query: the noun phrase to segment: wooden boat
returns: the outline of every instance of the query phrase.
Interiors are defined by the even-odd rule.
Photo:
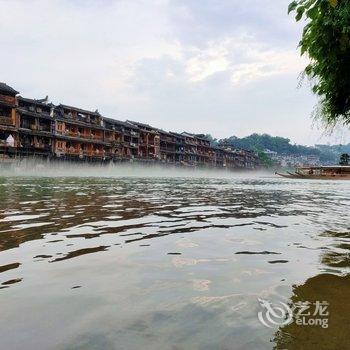
[[[289,172],[283,173],[276,172],[275,174],[285,178],[296,179],[313,179],[336,180],[350,180],[350,166],[337,165],[335,166],[324,166],[300,167],[296,168],[294,173]]]

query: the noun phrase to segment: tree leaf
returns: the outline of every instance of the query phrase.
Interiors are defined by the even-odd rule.
[[[288,14],[296,9],[296,8],[298,4],[296,1],[294,1],[290,3],[288,7]]]
[[[307,49],[306,45],[301,45],[301,51],[300,49],[301,53],[301,57],[307,50]]]
[[[298,7],[297,10],[297,15],[295,17],[296,21],[298,21],[302,18],[305,8],[301,6],[302,7]]]
[[[306,12],[307,16],[311,19],[315,19],[316,18],[318,13],[318,9],[317,6],[315,6],[311,8]]]
[[[312,90],[319,98],[320,107],[318,110],[318,116],[323,118],[327,124],[334,124],[338,122],[346,122],[350,126],[350,89],[349,68],[350,46],[350,0],[296,0],[297,5],[293,4],[290,8],[294,10],[297,22],[304,17],[306,21],[303,29],[299,47],[301,54],[307,54],[309,59],[310,64],[306,67],[304,73],[310,79]]]

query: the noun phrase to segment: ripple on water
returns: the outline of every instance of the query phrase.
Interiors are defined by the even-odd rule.
[[[17,339],[19,347],[38,348],[38,338],[31,336],[33,328],[45,334],[40,347],[81,348],[82,339],[95,339],[95,343],[128,348],[229,348],[234,344],[242,348],[271,348],[271,338],[278,349],[282,348],[289,332],[298,341],[298,328],[264,329],[257,319],[258,297],[279,301],[288,301],[304,297],[328,298],[337,305],[332,312],[341,314],[337,299],[348,294],[349,254],[350,242],[348,212],[350,201],[350,183],[343,184],[252,178],[205,179],[185,178],[136,178],[0,178],[0,284],[3,311],[8,317],[0,320],[5,348],[11,348],[10,340]],[[312,339],[321,350],[322,333]],[[63,346],[56,334],[64,334],[68,344]],[[334,328],[329,335],[338,342]],[[339,325],[342,320],[336,317],[332,322]],[[334,291],[330,286],[334,284],[340,290]],[[49,313],[50,325],[46,322]]]

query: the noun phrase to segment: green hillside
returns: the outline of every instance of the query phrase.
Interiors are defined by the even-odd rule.
[[[350,153],[350,143],[346,145],[316,145],[313,147],[294,144],[291,143],[290,139],[282,137],[265,134],[259,134],[255,133],[249,136],[241,138],[234,136],[224,139],[219,140],[213,139],[209,134],[211,141],[214,145],[228,146],[252,150],[261,154],[266,150],[274,151],[279,155],[307,156],[312,155],[320,157],[321,162],[326,163],[330,163],[337,164],[342,153]]]

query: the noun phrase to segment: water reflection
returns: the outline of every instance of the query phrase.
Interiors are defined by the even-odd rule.
[[[306,282],[293,288],[293,295],[291,299],[292,303],[307,301],[313,302],[320,301],[326,301],[330,304],[327,310],[329,312],[328,321],[328,328],[323,328],[319,326],[301,326],[293,323],[282,328],[276,333],[275,340],[276,344],[275,349],[318,349],[322,350],[337,349],[348,349],[350,345],[349,338],[349,323],[350,305],[349,301],[350,289],[350,275],[344,276],[339,276],[331,274],[321,274],[314,277],[307,279]]]
[[[83,255],[88,254],[104,251],[110,246],[98,246],[100,247],[86,248],[77,250],[69,252],[69,253],[62,257],[57,258],[51,261],[51,262],[55,262],[69,259]],[[48,256],[46,257],[50,257],[52,256]]]
[[[0,273],[9,270],[18,268],[20,265],[20,263],[11,263],[13,264],[9,264],[1,266],[0,267]]]
[[[328,271],[338,274],[323,273],[311,278],[307,279],[305,283],[293,287],[293,295],[291,299],[292,304],[308,301],[312,303],[319,301],[326,301],[329,305],[327,312],[329,312],[327,329],[319,326],[301,326],[293,323],[281,328],[276,334],[275,338],[276,344],[275,349],[330,349],[346,349],[350,347],[350,342],[348,338],[350,327],[350,305],[349,301],[350,291],[350,276],[349,272],[350,264],[350,232],[343,232],[327,231],[319,236],[331,237],[333,242],[321,254],[321,263],[326,266],[322,269]]]
[[[11,180],[0,179],[2,210],[1,208],[0,230],[2,237],[0,244],[0,250],[12,249],[29,240],[43,239],[44,235],[63,233],[65,238],[95,238],[105,234],[114,234],[119,233],[132,238],[126,240],[130,242],[176,233],[194,232],[205,229],[250,226],[256,230],[266,230],[270,227],[286,228],[281,219],[274,223],[276,218],[295,216],[302,218],[308,215],[314,219],[323,214],[318,206],[309,204],[323,202],[327,194],[308,190],[300,194],[292,188],[274,189],[274,183],[255,181],[241,181],[240,186],[232,186],[228,180],[159,179],[155,186],[153,180],[120,179],[116,181],[89,179],[58,179]],[[150,235],[137,229],[154,227]],[[257,218],[266,218],[266,220],[253,220]]]
[[[321,260],[322,258],[322,263],[332,268],[350,268],[350,232],[340,232],[326,231],[324,234],[325,237],[332,237],[334,242],[331,246],[331,249],[327,247],[328,249],[322,253]]]
[[[340,296],[349,292],[346,286],[349,257],[348,209],[350,202],[350,183],[293,181],[255,178],[210,179],[182,178],[18,178],[0,178],[0,303],[3,316],[0,320],[0,334],[4,348],[24,348],[63,349],[115,348],[142,349],[271,349],[276,335],[276,348],[284,348],[289,334],[298,345],[299,330],[286,327],[274,335],[275,330],[264,328],[257,319],[258,298],[274,299],[305,298],[313,293],[317,297],[332,298],[334,291],[330,286],[336,285]]]

